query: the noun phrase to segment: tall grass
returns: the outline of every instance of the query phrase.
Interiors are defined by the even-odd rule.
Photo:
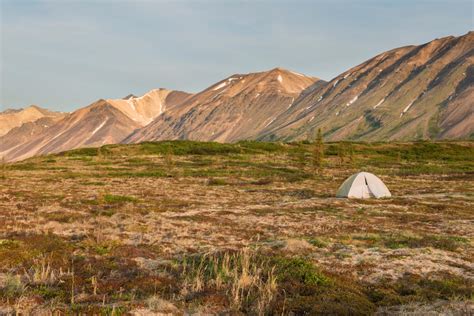
[[[223,292],[230,300],[231,308],[237,311],[241,311],[254,312],[262,315],[266,313],[269,306],[276,296],[277,286],[277,281],[275,271],[275,267],[269,266],[267,262],[263,262],[247,249],[232,253],[228,252],[223,253],[209,254],[183,261],[180,266],[182,280],[183,278],[182,294],[186,296],[192,293],[201,292],[205,290],[211,290]]]
[[[24,271],[24,276],[28,283],[32,285],[51,285],[59,282],[61,277],[68,276],[70,275],[70,271],[63,271],[63,268],[57,269],[53,269],[51,265],[51,259],[46,256],[41,256],[40,258],[36,258],[33,265],[29,269]]]

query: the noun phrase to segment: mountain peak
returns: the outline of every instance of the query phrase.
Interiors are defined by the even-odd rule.
[[[234,74],[220,81],[187,99],[175,108],[167,111],[158,117],[151,123],[131,135],[123,142],[135,142],[148,140],[177,139],[188,138],[197,140],[230,141],[252,138],[267,126],[280,114],[290,107],[301,92],[319,79],[306,76],[277,67],[271,70],[244,74]]]
[[[298,72],[287,69],[281,67],[277,67],[272,69],[266,72],[271,73],[284,73],[290,75],[296,75],[302,77],[313,78],[315,77],[304,75],[306,74],[298,73]]]
[[[203,92],[214,94],[217,93],[216,98],[221,95],[232,97],[245,91],[245,94],[260,94],[263,92],[275,92],[279,94],[283,93],[293,95],[294,98],[300,93],[319,79],[288,70],[280,67],[277,67],[270,70],[244,74],[234,74],[216,83],[205,90]]]
[[[64,115],[60,113],[47,110],[36,105],[31,105],[25,108],[17,109],[8,109],[0,113],[0,136],[7,134],[11,130],[16,127],[18,127],[25,123],[32,122],[37,120],[43,117],[58,117]]]
[[[276,67],[272,69],[267,72],[285,72],[289,71],[281,67]]]
[[[28,109],[35,109],[39,110],[43,108],[41,108],[37,105],[33,104],[31,105],[29,105],[29,106],[25,108],[25,110]]]
[[[133,94],[130,94],[126,96],[121,99],[126,100],[132,99],[138,97]]]
[[[38,112],[46,115],[51,113],[53,112],[49,110],[41,107],[37,105],[34,104],[29,106],[24,109],[25,112]]]

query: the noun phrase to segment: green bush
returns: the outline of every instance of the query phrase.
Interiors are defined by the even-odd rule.
[[[115,195],[109,194],[105,194],[103,198],[106,203],[120,203],[133,202],[137,202],[138,200],[137,198],[129,196]]]
[[[287,281],[301,283],[305,285],[326,285],[329,283],[329,279],[323,274],[311,263],[301,258],[278,258],[270,263],[275,265],[277,273],[278,279],[284,282]]]

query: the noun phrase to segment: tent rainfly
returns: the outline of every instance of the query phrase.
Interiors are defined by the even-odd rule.
[[[336,197],[355,198],[369,198],[376,197],[374,198],[390,197],[391,193],[382,181],[378,177],[371,173],[365,172],[360,172],[351,176],[347,179],[344,182],[339,188]]]

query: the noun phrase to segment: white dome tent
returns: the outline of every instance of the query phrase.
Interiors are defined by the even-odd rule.
[[[378,177],[371,173],[365,172],[360,172],[351,176],[347,179],[344,182],[339,188],[336,197],[355,198],[369,198],[376,197],[374,198],[390,197],[391,193],[382,181]]]

